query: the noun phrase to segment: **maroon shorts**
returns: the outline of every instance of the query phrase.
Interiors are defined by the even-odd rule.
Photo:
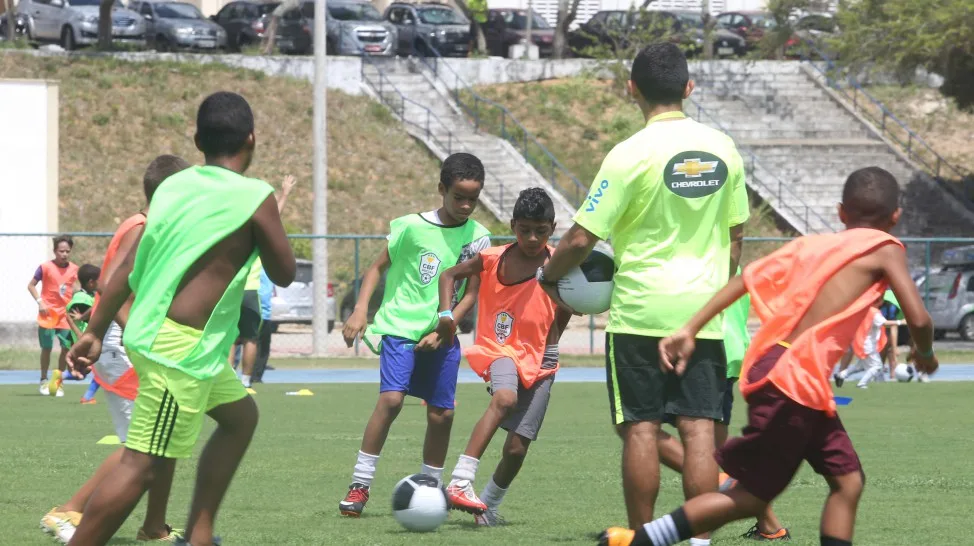
[[[793,401],[769,382],[747,396],[748,410],[748,422],[740,436],[729,440],[716,454],[717,460],[726,473],[737,480],[744,489],[766,502],[770,502],[786,488],[797,472],[803,460],[807,460],[816,472],[825,476],[840,476],[862,471],[861,463],[848,435],[838,417],[830,417],[825,412],[809,408]],[[748,382],[758,381],[768,374],[786,349],[776,344],[748,370]]]

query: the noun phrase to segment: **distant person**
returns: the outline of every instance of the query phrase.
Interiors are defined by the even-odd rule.
[[[67,350],[70,345],[70,330],[66,317],[66,307],[73,295],[77,281],[78,266],[69,261],[73,246],[73,239],[66,234],[53,238],[54,259],[39,265],[27,287],[29,292],[38,304],[38,337],[41,350],[40,359],[40,395],[50,395],[50,387],[48,383],[48,373],[55,337],[61,346],[57,370],[63,374],[67,366],[66,361]],[[62,387],[56,386],[56,396],[61,398],[64,394]],[[41,283],[41,294],[37,290],[37,283]]]
[[[805,460],[825,479],[830,489],[821,518],[820,546],[852,546],[857,507],[866,481],[861,462],[838,415],[829,376],[833,365],[852,340],[876,300],[890,286],[900,302],[917,346],[917,367],[926,372],[934,372],[939,365],[933,349],[933,324],[909,273],[904,245],[889,233],[901,218],[898,183],[890,173],[875,166],[852,172],[845,184],[838,213],[846,231],[801,237],[746,268],[714,296],[678,332],[659,343],[660,365],[669,374],[684,375],[696,345],[696,334],[736,300],[749,292],[762,325],[752,342],[741,371],[740,389],[748,403],[748,424],[742,436],[729,440],[717,453],[717,461],[738,484],[727,491],[696,496],[671,513],[634,529],[610,528],[601,535],[600,544],[607,546],[668,546],[717,529],[732,521],[759,516],[787,487]]]
[[[138,388],[138,380],[122,342],[122,328],[126,324],[132,300],[131,295],[114,318],[103,339],[101,355],[92,369],[93,383],[103,387],[116,434],[121,444],[126,442],[132,411]],[[120,447],[106,458],[87,482],[64,504],[54,508],[41,519],[41,528],[64,543],[70,541],[83,516],[84,509],[99,483],[108,476],[112,475],[121,462],[126,448]],[[170,543],[181,537],[181,531],[166,523],[166,515],[173,474],[161,472],[154,476],[152,486],[149,490],[145,517],[136,537],[139,541]],[[109,243],[98,280],[99,290],[108,285],[124,259],[135,246],[144,228],[148,207],[123,221]],[[143,175],[143,187],[147,206],[160,184],[170,176],[191,166],[181,158],[170,155],[163,155],[153,159]],[[100,297],[96,292],[92,310],[97,308]]]
[[[171,473],[177,459],[189,458],[201,432],[204,413],[215,420],[217,426],[201,455],[185,541],[194,546],[211,545],[217,511],[257,426],[257,408],[226,360],[235,337],[246,276],[258,254],[273,282],[287,287],[294,279],[296,264],[273,197],[273,189],[266,182],[242,176],[252,161],[256,144],[253,112],[243,96],[221,91],[206,98],[198,110],[195,143],[205,156],[205,166],[189,168],[166,179],[153,196],[145,228],[134,252],[129,252],[104,293],[85,334],[73,348],[70,357],[75,365],[90,366],[100,358],[102,337],[131,294],[135,294],[122,339],[140,381],[122,461],[113,473],[98,483],[71,543],[77,545],[104,544],[114,535],[157,476]]]
[[[252,378],[256,361],[258,357],[260,333],[263,327],[262,313],[259,292],[263,270],[260,258],[258,258],[250,269],[244,289],[244,294],[239,323],[237,344],[241,346],[240,353],[241,382],[248,389],[252,389]],[[288,197],[296,182],[293,176],[289,175],[284,178],[281,195],[276,197],[279,214],[283,213]],[[231,353],[231,359],[235,358],[236,348]]]
[[[895,328],[906,322],[898,321],[888,321],[880,310],[882,299],[877,299],[858,328],[853,339],[851,351],[858,360],[855,364],[834,374],[835,387],[842,387],[845,381],[851,374],[865,372],[856,386],[865,390],[870,382],[884,379],[883,369],[884,365],[882,356],[888,345],[887,327]]]
[[[632,63],[629,90],[646,119],[647,126],[608,153],[583,205],[543,271],[542,283],[557,299],[556,283],[584,260],[599,241],[611,241],[617,270],[606,333],[606,366],[611,420],[622,440],[622,485],[630,526],[634,528],[653,519],[660,483],[658,439],[662,419],[673,416],[683,445],[683,483],[686,499],[718,488],[718,468],[713,459],[715,422],[722,420],[727,367],[722,319],[717,318],[698,332],[698,347],[685,374],[677,377],[660,371],[658,347],[660,340],[675,333],[688,318],[723,286],[737,269],[742,249],[743,228],[750,215],[743,162],[731,137],[685,116],[681,106],[694,90],[684,53],[673,43],[655,43],[642,49]],[[709,540],[700,536],[693,544],[709,544]]]
[[[555,230],[555,209],[550,197],[541,187],[522,190],[514,206],[511,227],[517,239],[515,243],[487,249],[442,273],[439,280],[440,292],[439,333],[448,343],[456,335],[457,325],[452,310],[454,288],[458,280],[479,279],[478,314],[480,327],[473,345],[463,351],[472,370],[489,382],[490,404],[474,428],[463,453],[459,457],[446,491],[452,508],[474,514],[477,525],[492,526],[503,524],[498,508],[522,466],[530,444],[537,439],[547,410],[551,390],[559,364],[558,342],[571,317],[569,312],[557,308],[535,279],[536,272],[550,257],[553,249],[546,244]],[[473,489],[479,462],[498,428],[508,431],[501,459],[480,496]]]
[[[355,308],[343,327],[343,338],[349,348],[360,335],[371,349],[379,354],[380,380],[378,401],[365,429],[347,495],[338,506],[343,516],[359,517],[368,502],[378,460],[392,424],[400,413],[406,394],[426,401],[427,427],[420,472],[441,479],[452,427],[457,380],[461,355],[458,339],[444,340],[436,330],[439,301],[438,280],[441,272],[476,255],[490,246],[489,231],[471,218],[483,187],[485,172],[482,162],[470,153],[456,153],[445,159],[441,168],[438,190],[443,202],[438,209],[391,220],[387,246],[364,275]],[[464,291],[465,283],[458,283],[454,289],[452,311],[457,322],[472,308],[476,295]],[[382,303],[366,333],[369,302],[382,275],[388,269]],[[379,343],[369,338],[373,336],[381,336]]]
[[[79,268],[78,277],[80,289],[76,291],[66,309],[66,317],[71,333],[70,340],[71,344],[75,343],[87,326],[94,301],[97,292],[100,269],[96,266],[89,264],[84,264]],[[95,404],[94,397],[99,387],[98,383],[93,378],[81,400],[81,404]],[[86,376],[76,371],[71,370],[74,379],[82,379]]]
[[[261,316],[261,326],[258,341],[258,350],[252,378],[252,383],[263,383],[263,373],[267,370],[273,334],[273,325],[270,321],[272,317],[272,300],[274,289],[274,284],[262,269],[260,279],[260,285],[258,292]]]

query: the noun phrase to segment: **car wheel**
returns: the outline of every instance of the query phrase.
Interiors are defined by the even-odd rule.
[[[961,338],[965,341],[974,341],[974,314],[967,314],[961,321],[959,327],[959,331]]]
[[[65,26],[62,30],[60,44],[63,49],[67,51],[71,51],[76,49],[76,44],[74,35],[73,30],[70,26]]]
[[[234,50],[237,52],[241,52],[244,48],[250,45],[250,41],[243,33],[239,33],[237,38],[236,43]]]
[[[934,339],[937,340],[943,340],[946,336],[946,331],[941,329],[935,329],[934,332]]]
[[[327,332],[330,333],[333,331],[335,325],[335,321],[333,320],[329,320],[327,324]]]
[[[158,52],[168,52],[172,50],[171,44],[168,39],[164,36],[157,36],[155,42],[155,50]]]

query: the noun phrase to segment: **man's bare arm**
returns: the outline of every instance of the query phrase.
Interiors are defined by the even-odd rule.
[[[738,267],[739,267],[743,249],[744,224],[730,227],[730,270],[729,275],[732,277],[737,274]]]

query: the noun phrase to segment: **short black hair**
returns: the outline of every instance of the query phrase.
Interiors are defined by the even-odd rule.
[[[69,247],[73,249],[74,242],[72,237],[69,235],[60,235],[53,238],[53,249],[56,251],[60,243],[67,243]]]
[[[474,180],[483,185],[485,180],[485,170],[483,164],[480,159],[473,155],[468,153],[455,153],[446,158],[442,165],[440,173],[440,182],[444,187],[448,188],[456,182],[464,180]]]
[[[100,268],[91,264],[83,264],[78,270],[77,274],[79,283],[84,288],[90,281],[99,279],[100,274]]]
[[[879,167],[873,166],[857,170],[850,174],[844,185],[842,196],[842,207],[845,212],[850,223],[870,225],[877,225],[889,220],[899,207],[900,195],[899,183],[891,173]]]
[[[158,156],[150,163],[145,172],[143,178],[143,187],[147,203],[150,202],[156,190],[163,181],[169,177],[181,171],[190,167],[190,164],[185,160],[177,156],[167,154]]]
[[[632,64],[630,77],[644,99],[651,104],[677,104],[682,103],[686,87],[689,81],[689,72],[686,56],[678,46],[669,42],[661,42],[648,45],[637,54]]]
[[[199,107],[197,118],[197,137],[200,149],[206,157],[223,157],[235,155],[243,148],[249,135],[254,132],[254,116],[249,104],[244,98],[236,93],[221,91],[208,96]]]
[[[513,211],[513,220],[528,220],[547,221],[553,223],[555,219],[555,212],[553,202],[545,190],[539,187],[533,187],[521,191],[515,203]]]

